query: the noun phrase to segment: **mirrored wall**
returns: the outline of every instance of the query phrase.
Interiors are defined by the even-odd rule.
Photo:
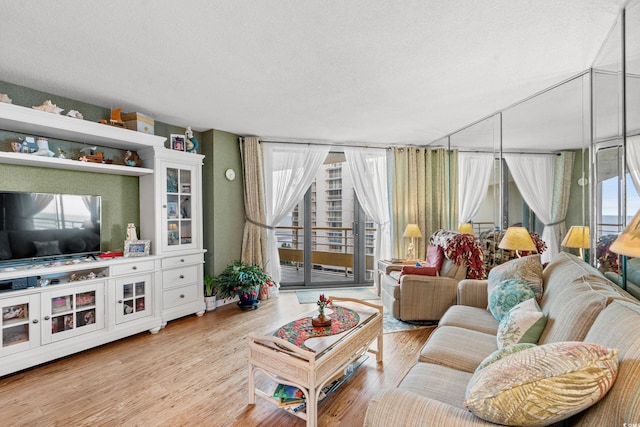
[[[640,260],[626,259],[611,252],[608,247],[640,209],[640,0],[633,0],[620,14],[590,69],[561,83],[447,136],[451,158],[455,158],[459,169],[458,200],[452,207],[451,228],[456,228],[462,223],[472,223],[476,237],[514,225],[521,225],[542,236],[549,246],[547,258],[560,251],[568,251],[582,257],[640,299]],[[590,230],[585,243],[564,245],[564,238],[573,226]],[[473,171],[465,178],[467,167]]]

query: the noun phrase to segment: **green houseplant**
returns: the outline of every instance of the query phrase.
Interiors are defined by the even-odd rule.
[[[228,265],[216,278],[217,286],[217,294],[219,298],[232,298],[237,295],[240,299],[239,306],[244,309],[247,308],[256,308],[259,304],[258,298],[261,288],[272,286],[272,281],[269,275],[257,264],[249,264],[239,260],[235,260],[232,264]]]
[[[216,299],[218,291],[218,282],[216,277],[206,274],[204,277],[204,297],[205,301],[206,311],[210,311],[215,310],[216,306]]]

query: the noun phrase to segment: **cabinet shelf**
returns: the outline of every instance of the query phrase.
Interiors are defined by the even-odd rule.
[[[126,129],[78,119],[6,103],[0,103],[0,129],[46,137],[56,138],[66,140],[127,150],[138,150],[143,148],[152,147],[164,148],[166,138]]]
[[[0,152],[0,163],[59,169],[73,170],[100,173],[120,175],[139,176],[154,174],[152,169],[137,167],[130,167],[121,165],[105,164],[87,162],[83,162],[75,160],[50,157],[38,156],[30,154],[7,152]]]

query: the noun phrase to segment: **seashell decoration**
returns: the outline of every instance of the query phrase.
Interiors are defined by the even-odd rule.
[[[64,109],[57,107],[57,105],[53,104],[52,104],[51,100],[46,100],[42,105],[38,106],[34,106],[31,108],[38,110],[52,113],[56,114],[60,114]]]
[[[12,99],[6,94],[1,94],[0,92],[0,102],[5,103],[11,104],[12,103]]]
[[[83,120],[83,116],[79,111],[75,110],[71,110],[65,115],[67,116]]]

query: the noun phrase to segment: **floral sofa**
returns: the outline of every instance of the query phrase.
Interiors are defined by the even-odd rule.
[[[364,426],[413,426],[438,425],[473,426],[503,424],[523,425],[622,426],[640,423],[640,302],[606,279],[600,272],[573,255],[561,252],[543,269],[539,267],[540,280],[536,282],[532,268],[519,278],[504,280],[510,274],[517,276],[523,271],[517,264],[530,261],[523,258],[504,264],[504,268],[491,273],[488,280],[462,280],[459,285],[458,305],[452,306],[442,317],[438,326],[422,349],[416,363],[395,388],[380,390],[369,403]],[[532,339],[510,342],[502,341],[510,334],[502,334],[505,324],[494,316],[502,305],[492,303],[505,300],[493,297],[512,286],[512,281],[534,293],[534,297],[518,303],[506,312],[507,326],[521,305],[540,304],[527,314],[536,314],[537,335]],[[522,286],[522,281],[539,284],[536,295],[536,286]],[[532,327],[515,328],[528,335]],[[501,281],[492,283],[492,275]]]

